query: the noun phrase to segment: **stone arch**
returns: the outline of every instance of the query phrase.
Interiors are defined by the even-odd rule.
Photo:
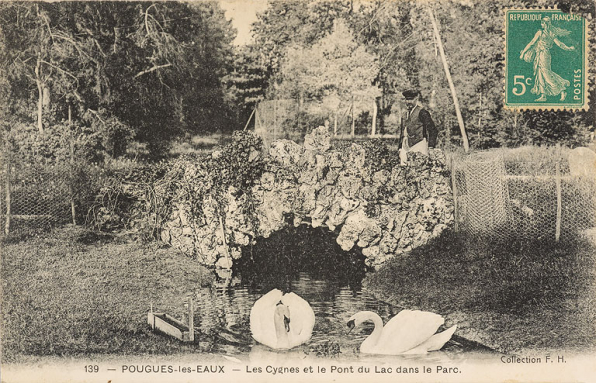
[[[445,158],[441,150],[432,151],[430,158],[414,155],[408,166],[370,166],[363,146],[353,143],[342,149],[332,149],[327,129],[321,126],[306,136],[303,146],[288,140],[273,141],[267,153],[269,166],[249,192],[240,194],[231,187],[227,192],[225,214],[217,215],[213,199],[204,199],[201,218],[192,216],[189,206],[182,202],[174,203],[171,215],[161,230],[161,240],[197,258],[201,264],[230,269],[234,260],[241,256],[241,248],[286,226],[306,223],[314,227],[324,226],[339,233],[336,240],[345,252],[356,246],[361,248],[369,266],[376,267],[391,257],[426,243],[431,238],[437,236],[454,221],[449,173],[445,170]],[[247,214],[247,206],[251,207],[252,214]],[[381,162],[389,159],[375,158]]]

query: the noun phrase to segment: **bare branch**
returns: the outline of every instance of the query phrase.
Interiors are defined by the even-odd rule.
[[[106,57],[106,55],[103,50],[101,46],[96,38],[94,33],[89,28],[85,27],[84,28],[85,32],[91,37],[95,45],[98,49],[98,50],[103,57]]]
[[[149,15],[148,13],[150,9],[156,5],[157,4],[153,3],[146,9],[145,14],[145,26],[147,34],[148,35],[150,35],[151,34],[149,30],[148,19]]]
[[[88,108],[87,110],[93,114],[94,116],[100,120],[101,123],[105,125],[106,124],[105,120],[102,119],[98,112],[92,109]]]
[[[358,35],[362,33],[366,28],[370,28],[372,25],[372,24],[376,19],[379,14],[382,10],[385,10],[386,6],[391,3],[384,3],[376,10],[374,14],[369,21],[367,26],[364,27],[357,33]]]
[[[415,44],[409,42],[413,39],[415,43],[423,40],[419,39],[415,40],[416,36],[412,33],[404,38],[403,40],[395,44],[391,49],[385,56],[380,65],[380,68],[384,68],[387,64],[388,60],[392,58],[394,53],[399,49],[400,49],[401,54],[408,50],[415,49]],[[410,46],[404,48],[407,43]]]
[[[53,68],[54,68],[63,73],[73,78],[78,84],[78,78],[71,73],[53,64],[42,59],[39,61]]]
[[[171,62],[167,64],[155,66],[151,68],[140,72],[136,74],[133,78],[134,79],[145,74],[161,69],[172,66]]]
[[[45,15],[40,15],[45,22],[46,25],[51,39],[52,39],[52,43],[54,41],[53,36],[53,34],[50,26],[48,17]]]
[[[66,33],[62,34],[64,32],[60,33],[58,32],[53,35],[53,36],[64,40],[70,42],[75,49],[82,55],[86,57],[92,61],[99,66],[99,62],[94,58],[86,52],[81,49],[78,43],[71,38],[67,36],[66,37]]]
[[[81,96],[76,89],[74,89],[72,94],[73,94],[76,99],[77,97],[77,99],[81,104],[83,101]]]

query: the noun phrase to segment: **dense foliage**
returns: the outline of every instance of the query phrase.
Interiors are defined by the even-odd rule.
[[[302,105],[305,99],[312,101],[307,112],[313,115],[321,114],[332,117],[335,122],[341,108],[347,105],[354,109],[354,113],[359,114],[363,112],[372,110],[376,99],[380,94],[380,90],[373,84],[378,67],[377,58],[373,55],[369,54],[363,46],[357,44],[352,33],[343,20],[339,19],[334,25],[332,32],[310,47],[305,48],[298,46],[289,47],[282,62],[279,74],[280,85],[272,96],[283,99],[287,98],[299,100]]]
[[[135,140],[143,143],[145,150],[138,153],[164,156],[169,141],[181,135],[243,128],[259,100],[289,97],[314,107],[301,110],[319,117],[300,116],[303,121],[335,121],[338,111],[370,126],[373,109],[378,111],[378,132],[395,133],[404,111],[400,92],[411,87],[419,88],[440,129],[440,143],[459,145],[460,136],[455,117],[454,108],[430,23],[428,8],[432,9],[438,23],[471,145],[476,148],[562,142],[573,146],[585,143],[589,130],[593,128],[593,114],[586,112],[510,112],[502,108],[503,44],[502,8],[553,5],[545,1],[509,0],[492,1],[442,0],[429,3],[419,2],[308,0],[300,1],[271,1],[253,25],[254,41],[245,47],[232,46],[235,31],[217,2],[10,2],[0,4],[0,122],[3,134],[22,137],[36,130],[40,133],[67,125],[78,134],[84,134],[97,159],[122,156]],[[560,5],[571,12],[594,16],[594,4],[586,0]],[[591,44],[590,61],[594,61],[595,44]],[[591,84],[591,100],[596,98]]]
[[[2,96],[0,110],[3,131],[8,131],[32,124],[41,133],[67,121],[89,128],[100,135],[104,151],[111,156],[122,155],[133,136],[146,143],[154,154],[164,153],[160,149],[173,137],[185,132],[211,131],[226,128],[232,115],[225,101],[225,93],[222,80],[232,65],[232,41],[235,33],[216,2],[179,3],[175,2],[66,2],[52,3],[12,2],[0,4],[0,85]]]
[[[457,93],[471,146],[479,149],[502,146],[516,146],[526,144],[551,144],[559,142],[574,146],[586,143],[589,132],[593,127],[593,114],[585,112],[542,112],[530,111],[515,113],[503,109],[504,24],[502,11],[505,7],[552,6],[545,1],[531,2],[526,0],[481,2],[462,0],[443,0],[430,3],[408,1],[398,2],[376,1],[357,4],[352,2],[307,0],[299,2],[272,1],[254,25],[255,41],[252,49],[259,51],[264,74],[269,80],[268,97],[278,97],[279,90],[296,86],[296,78],[302,79],[306,69],[314,73],[305,81],[300,83],[308,88],[302,93],[317,99],[316,91],[331,78],[329,72],[335,71],[336,78],[354,75],[351,71],[338,67],[316,73],[318,60],[312,49],[333,35],[333,25],[339,22],[347,24],[359,47],[376,58],[376,65],[369,67],[373,85],[382,91],[376,99],[380,113],[379,117],[380,131],[395,132],[404,109],[400,93],[409,87],[419,88],[440,130],[440,142],[444,145],[460,145],[461,137],[455,116],[454,106],[438,51],[437,43],[433,34],[428,11],[429,6],[435,15]],[[581,1],[573,4],[561,4],[569,11],[585,15],[593,27],[594,4],[588,1]],[[594,57],[594,44],[591,44],[590,58]],[[594,101],[594,85],[589,90]]]
[[[152,187],[154,196],[151,200],[147,200],[146,210],[152,224],[151,231],[155,235],[155,230],[168,219],[175,203],[184,203],[190,207],[192,216],[199,218],[204,217],[203,207],[206,201],[213,201],[212,207],[220,214],[225,211],[228,191],[232,190],[238,196],[251,192],[251,188],[260,178],[266,166],[262,154],[262,142],[260,138],[251,133],[238,131],[233,134],[232,142],[210,155],[184,156],[171,161],[164,165],[167,170],[161,177],[154,179]]]

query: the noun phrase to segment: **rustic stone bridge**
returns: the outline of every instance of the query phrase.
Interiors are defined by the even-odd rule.
[[[288,225],[308,224],[314,227],[324,226],[337,234],[337,242],[346,252],[357,245],[367,258],[366,263],[376,267],[389,258],[426,243],[431,238],[437,236],[454,221],[449,173],[445,168],[445,157],[440,150],[432,150],[430,158],[413,155],[408,166],[373,167],[366,160],[366,152],[361,145],[353,144],[342,149],[331,148],[329,134],[320,127],[306,137],[303,146],[288,140],[274,141],[264,155],[269,157],[267,169],[248,193],[238,193],[231,186],[227,192],[225,212],[220,213],[213,197],[203,199],[200,217],[193,216],[190,205],[182,201],[174,202],[172,212],[161,233],[161,240],[197,258],[202,264],[222,268],[231,268],[233,261],[241,256],[241,248],[259,240]]]

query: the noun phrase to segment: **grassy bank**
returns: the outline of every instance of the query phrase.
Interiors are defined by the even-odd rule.
[[[195,350],[177,341],[153,334],[146,325],[146,315],[151,305],[174,315],[182,315],[185,297],[200,286],[211,284],[212,272],[198,266],[196,262],[171,249],[159,247],[156,243],[144,244],[111,238],[103,238],[76,228],[64,228],[24,241],[2,243],[2,267],[1,271],[2,289],[2,362],[15,361],[27,356],[44,355],[82,355],[94,353],[125,354],[162,354]]]
[[[450,231],[404,256],[395,257],[377,272],[367,277],[365,282],[379,298],[402,307],[434,311],[446,315],[447,325],[459,324],[458,334],[504,352],[520,351],[557,350],[579,351],[596,349],[596,284],[595,265],[596,251],[590,244],[579,240],[573,244],[533,243],[484,244],[480,242],[466,241]]]

